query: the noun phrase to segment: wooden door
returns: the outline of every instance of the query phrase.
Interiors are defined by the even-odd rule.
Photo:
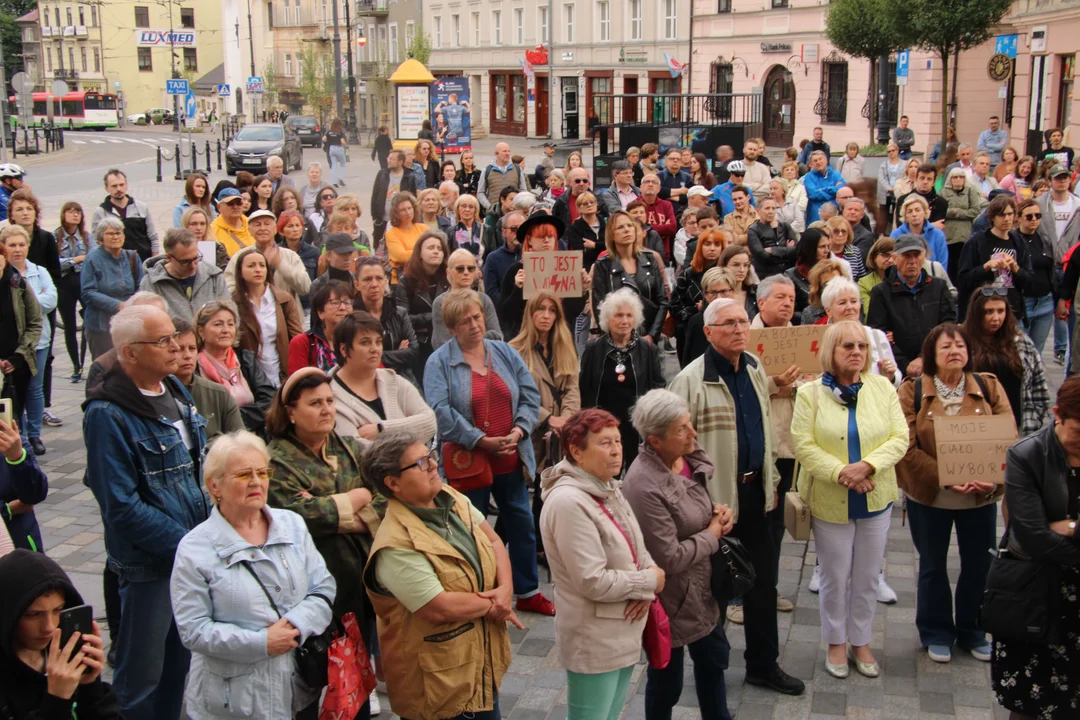
[[[783,67],[776,67],[769,73],[764,86],[765,140],[767,145],[777,147],[790,147],[793,141],[795,109],[795,92],[790,73]]]
[[[638,122],[637,103],[637,98],[625,98],[623,101],[622,115],[621,122]],[[635,95],[639,92],[637,76],[624,76],[624,95]]]
[[[535,110],[535,121],[536,135],[542,137],[549,135],[549,93],[548,78],[537,76],[535,80],[535,91],[536,95]]]

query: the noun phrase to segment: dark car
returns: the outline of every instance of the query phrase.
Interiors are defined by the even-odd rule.
[[[321,128],[316,118],[312,116],[297,115],[299,116],[290,116],[285,123],[286,127],[294,130],[299,137],[303,146],[320,147],[322,143],[322,133]]]
[[[271,154],[278,155],[283,159],[286,172],[291,169],[301,170],[303,159],[303,148],[299,137],[293,130],[276,123],[252,123],[242,127],[229,144],[226,151],[226,173],[231,176],[241,169],[257,174],[265,172],[267,159]]]

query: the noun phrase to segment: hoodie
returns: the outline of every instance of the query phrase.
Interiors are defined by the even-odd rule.
[[[198,261],[195,274],[188,285],[169,274],[167,268],[167,256],[159,255],[150,258],[143,263],[144,272],[139,289],[152,292],[162,297],[166,303],[170,316],[182,318],[194,323],[194,314],[207,302],[229,296],[225,274],[216,265],[202,260]]]
[[[640,527],[617,481],[604,482],[565,459],[541,474],[541,494],[544,504],[540,519],[540,528],[555,590],[555,602],[559,609],[556,625],[556,640],[561,664],[570,672],[595,674],[621,669],[636,664],[640,659],[645,619],[629,624],[625,619],[626,603],[632,600],[653,600],[658,576],[647,569],[656,564],[648,553]]]
[[[17,624],[29,606],[39,597],[51,591],[59,591],[64,595],[65,607],[72,608],[83,604],[83,600],[63,570],[51,558],[22,549],[0,558],[0,582],[6,590],[0,597],[0,717],[16,720],[120,720],[119,706],[110,687],[99,678],[92,683],[80,686],[69,700],[48,694],[46,675],[31,668],[16,657],[14,643]]]

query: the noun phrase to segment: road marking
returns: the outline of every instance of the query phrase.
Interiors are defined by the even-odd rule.
[[[123,144],[123,141],[119,139],[109,139],[107,140],[109,143],[116,144]]]
[[[75,144],[83,145],[87,143],[86,142],[81,140],[73,140],[71,141]]]
[[[90,140],[89,142],[93,143],[94,144],[105,144],[105,141],[101,140]]]

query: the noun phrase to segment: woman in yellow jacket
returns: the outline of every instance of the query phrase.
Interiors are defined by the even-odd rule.
[[[870,678],[881,674],[869,647],[876,604],[876,588],[891,517],[891,506],[898,496],[894,467],[906,453],[908,442],[907,424],[892,383],[884,377],[870,374],[871,360],[866,335],[860,323],[845,321],[828,326],[819,355],[823,377],[798,389],[792,427],[796,458],[802,466],[797,481],[798,492],[810,510],[821,576],[819,599],[823,639],[828,645],[825,669],[836,678],[848,676],[848,658],[854,661],[857,671]]]

